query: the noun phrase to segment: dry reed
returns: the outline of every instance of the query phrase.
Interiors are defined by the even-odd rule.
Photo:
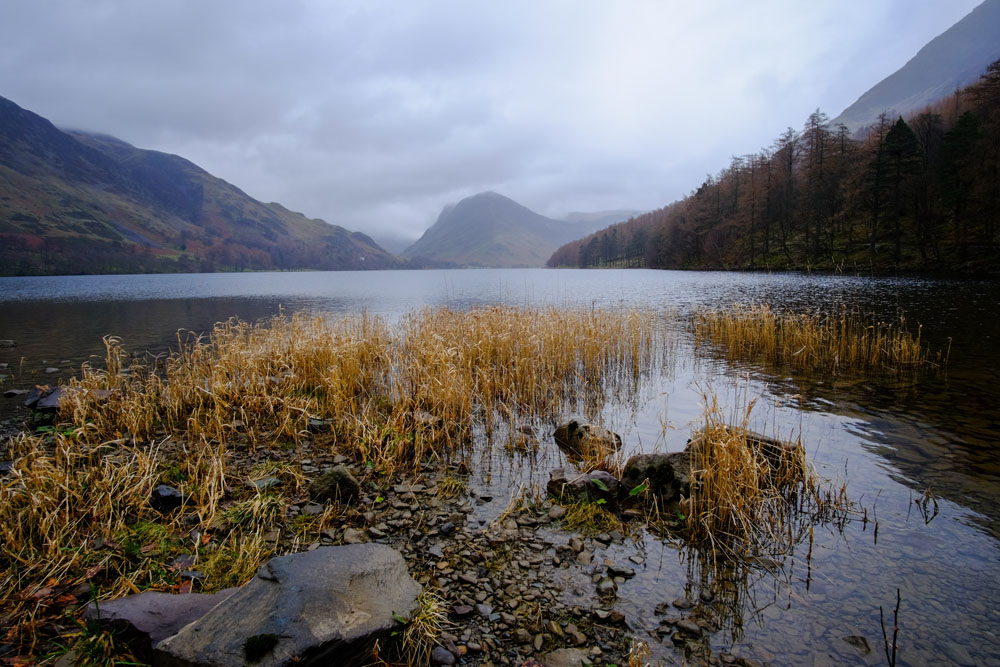
[[[11,629],[6,639],[30,655],[39,636],[39,619],[52,610],[51,599],[79,583],[92,582],[100,599],[145,589],[170,587],[172,578],[163,574],[173,556],[192,552],[206,576],[206,589],[243,583],[270,553],[261,533],[285,518],[286,494],[300,491],[304,480],[295,466],[247,467],[234,452],[234,445],[297,447],[310,438],[386,474],[430,460],[442,460],[469,441],[474,428],[489,432],[497,421],[552,419],[586,401],[599,409],[608,395],[626,394],[661,361],[654,316],[637,311],[494,308],[468,310],[430,309],[406,316],[396,327],[369,315],[335,318],[295,314],[254,325],[235,320],[218,324],[208,336],[179,333],[175,352],[151,365],[135,364],[119,338],[107,337],[104,368],[87,367],[65,386],[56,432],[43,436],[22,436],[9,443],[12,472],[0,480],[0,624]],[[150,508],[150,491],[166,478],[183,493],[184,511],[167,517]],[[273,475],[285,482],[280,490],[246,491],[245,481]],[[157,538],[137,534],[137,526],[158,526]],[[332,518],[327,512],[321,521],[301,528],[318,530]]]
[[[915,337],[909,333],[903,316],[896,324],[881,322],[846,308],[828,315],[781,313],[776,312],[766,305],[738,305],[722,310],[707,309],[696,312],[694,318],[695,340],[725,347],[727,356],[732,359],[759,359],[771,364],[799,369],[823,370],[835,373],[850,370],[869,372],[899,372],[927,366],[942,361],[942,354],[932,355],[922,342],[920,326]]]
[[[803,521],[823,520],[851,506],[843,488],[838,492],[824,487],[808,465],[801,440],[782,441],[755,434],[748,427],[756,399],[747,401],[740,412],[728,423],[714,395],[705,397],[704,423],[689,445],[691,461],[691,480],[686,519],[688,537],[693,543],[706,545],[711,553],[737,557],[783,553],[790,549],[807,530]]]

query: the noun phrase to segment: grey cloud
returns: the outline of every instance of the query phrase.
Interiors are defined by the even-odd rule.
[[[11,0],[0,23],[0,94],[63,125],[110,133],[140,146],[178,153],[259,198],[381,237],[414,238],[435,219],[442,205],[482,190],[494,188],[550,216],[573,210],[658,207],[684,195],[736,155],[767,145],[787,125],[798,127],[817,105],[833,116],[868,87],[904,63],[923,44],[973,8],[979,0],[879,0],[865,4],[766,0],[756,3],[605,2],[575,1],[482,3],[453,0],[434,2],[234,2],[100,0],[96,2]]]

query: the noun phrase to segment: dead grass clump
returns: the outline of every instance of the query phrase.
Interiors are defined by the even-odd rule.
[[[914,337],[907,329],[905,319],[901,316],[898,323],[884,323],[846,308],[829,315],[778,313],[766,305],[739,305],[723,310],[701,310],[694,315],[694,333],[697,340],[724,347],[730,359],[759,359],[778,366],[834,372],[851,371],[874,372],[904,372],[942,362],[941,352],[933,356],[921,341],[921,327]]]
[[[714,395],[705,399],[704,424],[689,446],[691,461],[691,481],[686,520],[688,535],[692,542],[708,545],[713,552],[736,556],[782,553],[790,549],[805,529],[801,522],[830,515],[828,510],[847,507],[849,503],[842,489],[839,495],[824,489],[808,465],[801,439],[785,442],[760,436],[749,430],[748,425],[755,400],[749,401],[733,425],[728,425]]]
[[[438,642],[442,633],[450,626],[447,617],[447,608],[445,600],[437,590],[425,586],[418,596],[418,608],[408,622],[403,635],[403,643],[402,650],[408,665],[421,665],[430,664],[430,653]]]

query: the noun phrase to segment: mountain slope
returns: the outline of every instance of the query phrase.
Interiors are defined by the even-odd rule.
[[[833,126],[843,122],[852,131],[865,127],[874,121],[882,111],[892,111],[893,117],[908,114],[949,95],[957,89],[975,82],[990,63],[1000,58],[1000,0],[986,0],[968,15],[926,45],[905,65],[870,89],[832,121]]]
[[[459,266],[496,267],[541,267],[554,250],[562,244],[591,231],[593,222],[588,218],[578,222],[560,221],[540,215],[510,199],[494,192],[484,192],[464,199],[456,204],[445,207],[434,224],[413,244],[402,253],[406,257],[433,260]]]
[[[87,273],[295,269],[356,269],[397,267],[401,262],[364,235],[292,212],[277,204],[264,204],[179,156],[136,148],[110,136],[60,131],[47,120],[0,97],[0,274]]]

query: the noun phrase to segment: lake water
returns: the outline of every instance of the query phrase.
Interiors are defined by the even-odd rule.
[[[702,393],[712,391],[728,406],[745,394],[761,398],[755,412],[757,430],[800,435],[821,476],[846,485],[850,497],[868,510],[872,522],[816,527],[810,559],[803,544],[779,563],[738,573],[738,591],[723,629],[710,638],[713,648],[776,664],[885,664],[879,608],[884,608],[890,634],[897,588],[900,592],[898,664],[1000,664],[1000,342],[1000,286],[997,282],[827,276],[641,271],[514,270],[416,271],[0,278],[0,339],[14,339],[18,347],[0,349],[4,388],[52,382],[70,375],[94,355],[102,356],[104,334],[120,336],[130,351],[158,353],[168,349],[179,329],[206,331],[216,322],[235,316],[252,321],[291,311],[379,314],[391,319],[428,305],[461,308],[490,304],[617,307],[623,305],[677,311],[679,323],[693,307],[755,302],[791,310],[826,309],[846,304],[893,320],[902,312],[912,330],[923,324],[922,336],[935,348],[951,347],[950,361],[943,371],[907,382],[776,374],[749,363],[731,365],[695,351],[682,326],[667,372],[644,388],[636,410],[607,409],[604,418],[623,438],[627,452],[682,449],[701,412]],[[652,609],[706,583],[695,559],[686,551],[646,534],[636,536],[611,556],[641,552],[646,559],[637,577],[622,585],[619,594],[636,634],[650,642],[655,658],[671,663],[678,659],[668,637],[662,645],[644,633],[657,625]],[[502,504],[525,481],[543,484],[559,455],[552,449],[521,471],[489,460],[481,465],[482,482]],[[932,517],[914,502],[927,492],[937,499],[937,515]],[[19,401],[1,398],[0,408],[9,419]],[[871,651],[859,648],[844,637],[864,637]]]

